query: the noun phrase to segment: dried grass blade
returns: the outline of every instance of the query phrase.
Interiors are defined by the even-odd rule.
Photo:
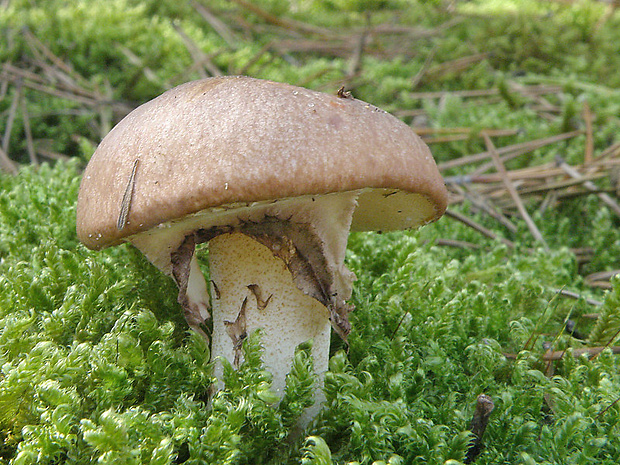
[[[617,270],[598,272],[593,273],[588,275],[584,278],[587,282],[596,281],[607,280],[611,280],[611,278],[617,275],[620,275],[620,269],[617,269]]]
[[[574,292],[563,289],[559,289],[553,288],[551,291],[555,293],[575,300],[578,300],[582,298],[590,305],[599,306],[603,305],[603,303],[597,300],[583,297],[582,295]]]
[[[488,202],[486,198],[473,190],[468,188],[466,185],[462,186],[454,185],[453,188],[459,192],[462,196],[470,201],[472,205],[478,208],[488,214],[513,233],[516,233],[517,227],[506,217],[492,205]]]
[[[21,109],[27,146],[27,150],[29,155],[30,162],[36,166],[39,164],[34,147],[34,144],[30,124],[30,120],[28,112],[25,98],[22,97],[20,102],[21,104]]]
[[[48,94],[56,97],[65,99],[69,100],[85,105],[92,107],[98,105],[99,103],[97,100],[79,95],[75,93],[63,91],[59,90],[55,88],[43,85],[30,81],[25,81],[24,86],[40,92]]]
[[[567,133],[517,144],[507,146],[497,149],[497,153],[503,156],[501,161],[505,161],[514,153],[519,155],[530,152],[539,148],[574,137],[583,133],[580,131],[573,131]],[[438,164],[440,171],[481,161],[488,159],[490,156],[488,149],[487,151],[472,155],[455,159],[450,161]],[[483,171],[479,168],[476,172],[480,171],[480,174],[493,166],[491,162]]]
[[[10,159],[5,151],[0,147],[0,168],[9,174],[16,175],[18,171],[16,164]]]
[[[483,137],[488,150],[496,167],[497,171],[501,174],[503,182],[505,186],[516,205],[519,212],[525,221],[535,239],[539,241],[547,251],[548,250],[548,246],[542,235],[525,208],[513,184],[507,175],[506,169],[500,158],[494,145],[489,136],[485,133],[483,133]]]
[[[208,55],[202,51],[199,47],[183,29],[179,24],[172,20],[171,24],[184,43],[195,64],[195,68],[203,79],[204,78],[208,77],[205,71],[205,67],[212,76],[222,76],[224,73],[213,63]]]
[[[22,82],[20,79],[17,83],[15,93],[9,109],[8,117],[6,123],[5,131],[2,143],[2,149],[4,153],[8,156],[9,152],[9,146],[13,125],[17,111],[18,105],[21,99],[22,91]]]
[[[53,160],[62,160],[66,161],[72,158],[68,156],[63,154],[39,147],[36,150],[38,154],[48,159]]]
[[[593,160],[594,145],[593,134],[592,119],[593,115],[589,105],[587,101],[585,101],[583,107],[583,115],[586,127],[586,140],[584,158],[584,163],[587,164],[591,163]]]
[[[256,5],[246,0],[230,0],[234,3],[246,9],[267,22],[273,25],[294,31],[323,35],[324,36],[333,36],[334,34],[327,29],[322,28],[296,21],[278,17],[262,9]]]
[[[192,6],[198,13],[220,36],[231,47],[235,48],[235,36],[234,32],[205,6],[203,4],[194,0],[191,2]]]
[[[582,175],[569,165],[559,156],[556,157],[556,162],[560,168],[561,168],[570,176],[576,179],[581,179],[584,177]],[[613,211],[620,217],[620,205],[606,193],[600,193],[596,193],[600,199]],[[597,192],[599,189],[590,181],[583,181],[583,186],[590,191]]]
[[[361,69],[361,66],[364,49],[368,38],[368,32],[366,28],[359,36],[355,43],[354,49],[349,62],[347,74],[346,78],[351,78],[357,75]]]
[[[507,239],[499,237],[499,236],[483,226],[461,214],[452,210],[447,210],[445,214],[450,217],[468,226],[477,231],[488,238],[495,240],[495,239],[499,239],[503,243],[509,247],[514,249],[515,244],[511,241]]]
[[[433,60],[438,49],[438,44],[435,44],[428,54],[422,66],[415,75],[412,80],[412,84],[411,88],[415,90],[424,78]]]

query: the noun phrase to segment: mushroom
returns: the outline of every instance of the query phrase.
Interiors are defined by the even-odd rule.
[[[281,396],[297,345],[311,339],[318,388],[327,369],[331,328],[345,340],[350,330],[349,317],[353,275],[343,264],[349,231],[414,229],[439,218],[446,209],[447,191],[428,148],[410,128],[395,117],[344,92],[330,95],[285,84],[245,77],[215,77],[192,82],[174,88],[132,111],[104,138],[85,168],[77,203],[77,234],[85,246],[96,250],[128,241],[140,250],[157,268],[174,279],[179,289],[178,299],[190,327],[208,339],[205,321],[212,316],[211,357],[223,357],[237,367],[243,360],[242,343],[256,328],[262,328],[263,361],[273,375],[272,387]],[[194,249],[200,243],[209,243],[209,284],[200,270]]]

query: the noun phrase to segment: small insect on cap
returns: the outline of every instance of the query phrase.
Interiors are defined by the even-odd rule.
[[[330,95],[280,83],[244,77],[221,77],[190,82],[175,88],[134,110],[106,136],[93,155],[84,173],[77,203],[77,234],[88,248],[99,249],[120,243],[128,237],[195,213],[211,209],[245,207],[255,202],[350,191],[360,191],[352,225],[352,230],[389,230],[413,228],[435,220],[445,212],[447,197],[445,186],[428,148],[408,126],[393,116],[344,92]]]

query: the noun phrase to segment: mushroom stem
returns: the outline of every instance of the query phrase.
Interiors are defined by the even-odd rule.
[[[327,307],[298,289],[290,272],[283,261],[275,256],[269,248],[243,233],[235,232],[218,235],[209,242],[209,257],[213,318],[212,357],[222,357],[237,367],[243,360],[241,345],[244,339],[260,327],[262,331],[263,361],[273,375],[272,388],[281,397],[284,391],[286,376],[290,369],[296,348],[299,344],[312,339],[315,372],[320,379],[327,370],[330,338],[330,322]],[[217,365],[220,372],[216,372],[217,377],[221,376],[221,365]]]
[[[179,288],[179,300],[189,326],[209,340],[202,324],[210,317],[207,285],[201,272],[194,252],[197,244],[209,242],[210,289],[213,324],[211,339],[211,358],[222,357],[237,367],[243,362],[242,343],[257,328],[262,329],[263,362],[273,376],[272,387],[281,398],[284,393],[286,377],[290,370],[297,346],[311,339],[316,381],[315,405],[307,410],[299,423],[302,428],[318,412],[322,398],[323,378],[328,366],[331,327],[345,340],[350,328],[348,314],[351,308],[346,301],[350,297],[354,275],[344,266],[347,238],[360,191],[338,193],[261,203],[236,209],[224,209],[216,215],[211,212],[199,213],[183,221],[167,225],[132,237],[131,241],[161,270],[174,278]],[[216,375],[221,381],[222,365],[216,363]]]

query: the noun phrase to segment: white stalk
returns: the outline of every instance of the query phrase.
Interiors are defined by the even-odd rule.
[[[209,252],[213,322],[212,345],[212,357],[222,357],[238,367],[243,360],[240,343],[257,329],[262,329],[263,361],[273,375],[272,389],[282,398],[285,385],[285,378],[290,369],[296,347],[303,342],[313,339],[314,372],[321,378],[327,369],[330,337],[329,314],[325,306],[300,291],[295,284],[291,274],[282,260],[275,257],[269,248],[241,233],[219,235],[209,242]]]
[[[205,211],[186,219],[131,238],[131,242],[137,247],[163,272],[174,277],[180,287],[180,302],[184,308],[186,319],[192,328],[205,336],[202,323],[212,316],[211,356],[224,358],[237,368],[243,361],[242,342],[257,329],[262,329],[263,362],[273,376],[272,388],[281,399],[297,346],[311,339],[313,343],[312,353],[316,378],[315,405],[307,410],[299,425],[304,426],[320,409],[324,374],[328,368],[330,337],[332,326],[345,338],[348,331],[347,300],[350,296],[353,276],[344,265],[347,239],[359,192],[353,191],[342,193],[283,200],[210,213]],[[197,262],[193,244],[208,240],[210,275],[210,300],[205,281]],[[216,376],[221,379],[222,364],[216,364]],[[184,246],[189,238],[191,246]]]

